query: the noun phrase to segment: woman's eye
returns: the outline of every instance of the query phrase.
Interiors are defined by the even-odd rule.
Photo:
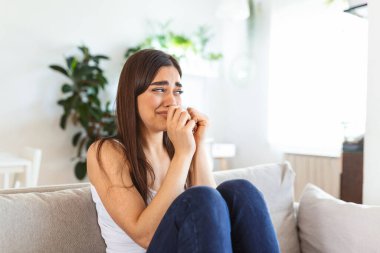
[[[164,93],[167,91],[163,88],[155,88],[151,90],[154,92],[160,93]],[[176,95],[179,95],[183,93],[183,90],[176,90],[172,92]]]

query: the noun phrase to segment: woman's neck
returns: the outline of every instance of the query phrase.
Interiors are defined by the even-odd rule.
[[[143,147],[145,154],[155,155],[164,153],[166,150],[163,143],[163,132],[153,133],[149,133],[145,132],[144,134],[143,143]]]

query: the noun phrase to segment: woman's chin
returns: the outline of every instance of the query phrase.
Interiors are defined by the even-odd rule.
[[[166,120],[165,123],[162,123],[158,126],[157,127],[158,130],[161,131],[167,131]]]

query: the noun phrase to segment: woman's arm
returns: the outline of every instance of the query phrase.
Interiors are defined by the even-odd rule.
[[[201,185],[209,186],[215,188],[216,188],[216,183],[214,179],[214,177],[212,173],[212,166],[209,161],[209,157],[207,152],[207,148],[205,144],[199,144],[198,143],[197,148],[192,161],[191,171],[192,173],[192,183],[194,186]]]
[[[192,175],[192,183],[194,186],[199,185],[203,185],[212,187],[216,188],[216,183],[213,176],[212,171],[212,166],[209,161],[210,161],[208,156],[207,149],[205,142],[205,138],[209,125],[209,121],[206,115],[203,114],[193,108],[188,108],[188,111],[192,119],[197,122],[197,127],[194,132],[194,137],[196,144],[196,151],[193,158],[192,163],[191,169]]]

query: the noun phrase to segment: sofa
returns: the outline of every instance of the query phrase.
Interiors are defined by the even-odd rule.
[[[89,183],[78,184],[4,190],[0,191],[0,252],[12,253],[31,252],[89,252],[93,253],[105,251],[106,246],[99,229],[96,210],[91,197]],[[352,203],[341,203],[315,186],[310,186],[306,191],[305,201],[301,200],[300,205],[295,205],[293,198],[293,186],[295,175],[289,163],[285,162],[280,164],[269,164],[237,169],[213,172],[217,183],[232,179],[243,178],[249,180],[261,190],[267,203],[272,221],[283,253],[316,252],[332,253],[341,252],[378,252],[375,247],[368,247],[367,242],[357,248],[345,245],[341,248],[336,245],[337,240],[350,240],[351,233],[342,239],[340,234],[335,230],[330,236],[331,224],[322,220],[324,216],[317,219],[319,213],[313,213],[320,206],[318,201],[329,199],[338,202],[342,205]],[[372,207],[370,215],[373,219],[369,222],[377,222],[380,212],[380,207]],[[380,243],[380,232],[370,239]],[[317,211],[326,215],[326,209]],[[347,224],[343,224],[343,230],[348,230]],[[354,251],[357,249],[363,249],[369,251]],[[358,229],[366,229],[365,224]],[[340,224],[334,224],[338,229]],[[377,232],[375,227],[371,232]],[[332,241],[325,237],[332,237]],[[305,224],[300,224],[300,220]]]

